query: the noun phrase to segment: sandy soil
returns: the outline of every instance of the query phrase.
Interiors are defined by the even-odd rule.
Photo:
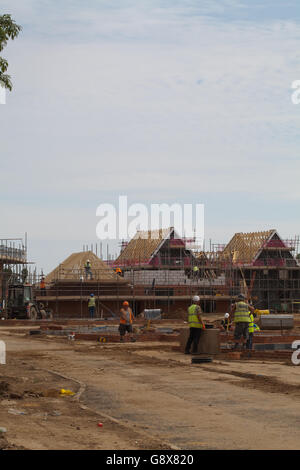
[[[63,338],[42,338],[30,336],[24,331],[0,329],[0,338],[7,343],[7,365],[0,365],[0,427],[7,427],[6,448],[47,449],[154,449],[165,448],[194,449],[300,449],[300,368],[283,362],[214,360],[211,364],[191,365],[191,357],[172,351],[172,345],[155,343],[98,344],[85,342],[69,342]],[[61,397],[58,392],[62,388],[69,389],[78,394],[73,397]],[[1,382],[9,385],[8,390],[1,390]],[[11,414],[10,410],[18,410],[27,414]],[[103,427],[97,427],[99,421],[103,423]]]

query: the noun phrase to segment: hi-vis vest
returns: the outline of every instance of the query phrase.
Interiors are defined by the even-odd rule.
[[[131,309],[129,308],[127,312],[128,314],[129,312],[129,321],[131,325],[133,322],[133,317]],[[127,324],[127,319],[124,319],[121,315],[120,320],[120,324]]]
[[[192,304],[188,309],[188,319],[189,327],[192,328],[202,328],[203,326],[201,322],[200,324],[198,317],[196,313],[196,310],[198,306],[196,304]]]
[[[249,325],[249,333],[254,333],[254,319],[253,314],[250,314],[249,316],[250,320]]]
[[[88,302],[88,307],[95,307],[96,303],[95,305],[95,298],[93,297],[91,297]]]
[[[236,303],[236,309],[234,315],[234,322],[236,323],[241,322],[250,323],[250,318],[249,314],[250,314],[248,305],[244,302],[242,301]]]

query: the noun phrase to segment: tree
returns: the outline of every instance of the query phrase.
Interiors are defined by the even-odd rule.
[[[18,25],[14,21],[9,14],[0,15],[0,52],[5,48],[9,39],[14,40],[18,35],[22,28]],[[8,68],[8,62],[4,58],[0,57],[0,82],[2,86],[11,91],[12,89],[12,85],[11,78],[6,72]]]

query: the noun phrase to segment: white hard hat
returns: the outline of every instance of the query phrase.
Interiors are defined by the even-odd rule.
[[[229,317],[229,313],[225,313],[224,317],[225,315],[225,318],[227,318]]]
[[[200,301],[200,297],[197,295],[196,294],[193,298],[193,301],[196,302]]]
[[[90,262],[90,260],[88,259],[85,261]]]

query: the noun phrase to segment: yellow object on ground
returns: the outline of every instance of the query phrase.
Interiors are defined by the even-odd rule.
[[[76,394],[70,390],[61,389],[60,392],[61,396],[62,395],[72,396]]]
[[[263,310],[255,309],[254,312],[256,315],[266,315],[270,314],[270,310]]]

